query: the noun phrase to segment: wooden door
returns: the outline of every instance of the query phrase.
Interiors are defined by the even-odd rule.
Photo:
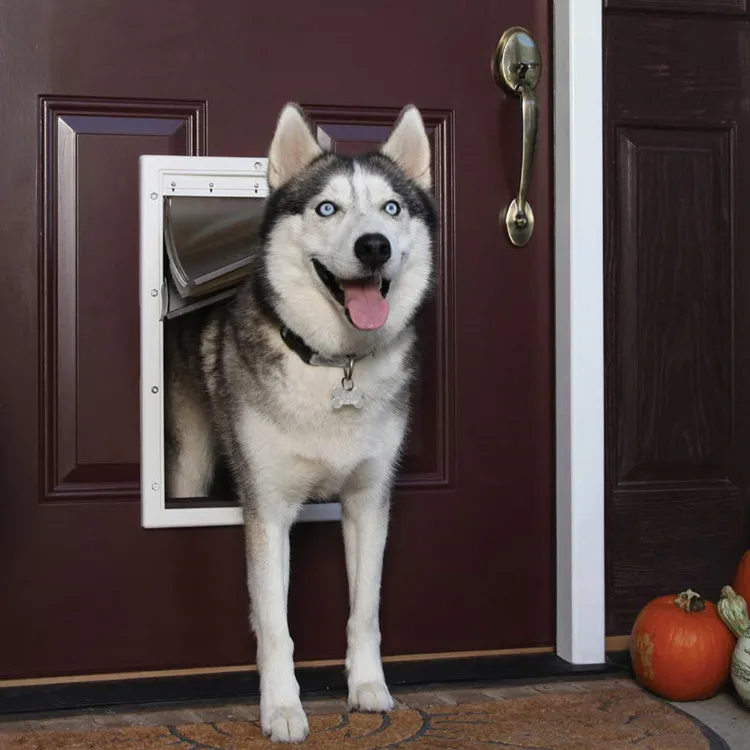
[[[607,0],[604,30],[605,50],[607,447],[607,635],[627,635],[640,608],[653,596],[691,587],[716,602],[722,585],[731,583],[737,562],[750,541],[750,248],[750,111],[747,106],[750,32],[746,3],[740,0]]]
[[[502,31],[517,23],[530,28],[550,63],[548,4],[498,0],[355,3],[344,0],[274,3],[239,0],[133,0],[116,4],[93,0],[0,0],[1,270],[4,281],[0,303],[3,363],[0,369],[0,603],[0,677],[16,677],[252,663],[254,656],[248,625],[240,528],[142,530],[139,503],[138,156],[144,154],[265,156],[278,112],[286,100],[298,100],[341,150],[368,147],[384,138],[401,106],[413,100],[422,110],[434,145],[437,202],[441,214],[438,291],[423,321],[424,371],[416,398],[416,422],[397,489],[383,584],[383,652],[390,655],[547,646],[554,644],[552,367],[549,64],[537,91],[541,104],[540,137],[530,195],[537,221],[533,241],[522,250],[508,244],[497,214],[517,189],[520,158],[520,103],[496,88],[489,63]],[[344,655],[347,595],[339,524],[306,524],[293,533],[290,621],[298,659],[340,658]]]

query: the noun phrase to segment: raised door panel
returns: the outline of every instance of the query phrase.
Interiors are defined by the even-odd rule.
[[[140,473],[138,259],[138,158],[141,153],[200,155],[205,144],[205,102],[57,98],[44,96],[39,101],[41,143],[41,237],[42,257],[40,284],[42,346],[41,409],[43,416],[42,462],[45,470],[45,500],[78,500],[135,499],[140,496]]]
[[[452,431],[455,385],[453,368],[455,326],[453,293],[454,243],[451,208],[453,179],[452,173],[454,133],[452,111],[423,110],[422,114],[430,139],[433,155],[432,165],[435,201],[440,223],[435,254],[436,273],[434,290],[419,321],[420,350],[419,376],[413,390],[412,421],[397,482],[399,487],[417,488],[431,486],[449,485],[453,480],[455,450]],[[354,154],[377,148],[387,136],[398,113],[397,109],[382,110],[311,106],[305,109],[317,129],[320,142],[340,153]]]

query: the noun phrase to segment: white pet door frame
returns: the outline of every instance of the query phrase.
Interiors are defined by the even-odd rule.
[[[243,522],[240,505],[216,506],[209,501],[202,505],[202,498],[170,503],[165,493],[164,384],[164,314],[167,291],[167,276],[165,272],[164,203],[167,197],[237,198],[264,199],[268,196],[267,158],[194,157],[145,155],[140,157],[140,262],[141,404],[141,473],[142,527],[148,528],[198,527],[239,525]],[[299,521],[337,521],[342,517],[339,502],[306,504]]]

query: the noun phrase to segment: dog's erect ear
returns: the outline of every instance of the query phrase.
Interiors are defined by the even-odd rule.
[[[392,132],[381,148],[381,152],[395,161],[410,179],[417,183],[421,188],[428,190],[432,187],[431,166],[431,154],[429,141],[420,112],[415,106],[410,104],[402,110]]]
[[[270,189],[275,189],[279,187],[304,168],[318,156],[323,153],[312,132],[311,128],[300,107],[293,103],[287,103],[279,115],[268,157],[268,181]]]

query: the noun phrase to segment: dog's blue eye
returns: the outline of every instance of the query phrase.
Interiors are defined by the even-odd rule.
[[[383,208],[384,208],[385,212],[392,216],[397,216],[400,212],[401,208],[399,204],[395,201],[390,201],[385,204]]]
[[[337,207],[332,202],[328,201],[324,201],[319,204],[315,209],[318,214],[323,217],[330,217],[337,211]]]

